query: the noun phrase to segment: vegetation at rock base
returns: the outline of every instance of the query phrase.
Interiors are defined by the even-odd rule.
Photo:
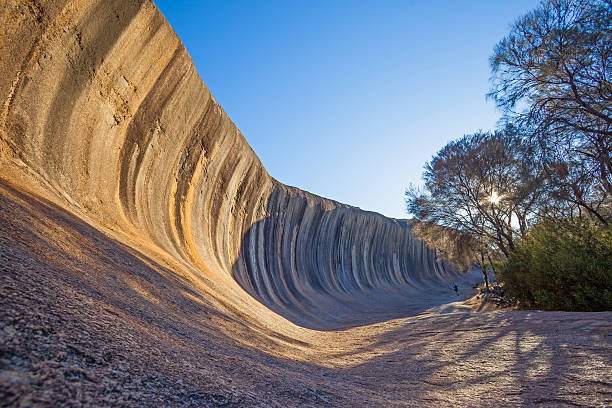
[[[498,270],[498,279],[504,281],[507,293],[518,299],[523,307],[550,310],[599,311],[612,310],[612,228],[580,218],[570,220],[545,220],[533,227],[525,239],[519,242],[515,250]]]
[[[524,307],[570,310],[612,310],[612,231],[612,0],[543,0],[538,7],[518,20],[504,39],[498,43],[491,58],[492,86],[489,96],[503,112],[500,128],[493,132],[478,132],[451,142],[439,151],[425,167],[423,188],[409,187],[406,192],[407,210],[420,222],[414,232],[442,254],[441,258],[464,268],[468,265],[479,265],[487,277],[487,270],[491,268],[504,283],[506,292],[516,297]]]

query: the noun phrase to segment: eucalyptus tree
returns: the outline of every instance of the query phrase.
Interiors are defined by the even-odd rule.
[[[557,197],[566,199],[603,223],[608,223],[612,189],[612,0],[545,0],[535,9],[517,20],[506,37],[498,43],[491,58],[492,75],[492,88],[489,95],[505,113],[508,119],[532,130],[531,134],[539,143],[542,164],[547,171]]]
[[[536,160],[530,144],[513,127],[509,126],[495,133],[481,132],[463,137],[446,145],[427,163],[423,174],[424,186],[419,189],[412,186],[406,190],[407,210],[419,221],[456,230],[473,238],[487,254],[500,252],[505,257],[514,249],[516,238],[525,236],[529,226],[548,198],[543,171]]]

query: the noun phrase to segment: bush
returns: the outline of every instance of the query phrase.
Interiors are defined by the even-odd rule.
[[[586,311],[599,311],[612,310],[612,227],[595,224],[583,219],[574,220],[546,220],[534,226],[524,240],[518,243],[515,250],[499,269],[499,280],[504,282],[506,292],[519,300],[521,308],[535,308],[547,310]]]

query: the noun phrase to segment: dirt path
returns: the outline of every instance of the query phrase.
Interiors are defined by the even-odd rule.
[[[500,311],[469,314],[458,302],[439,305],[418,315],[339,331],[304,331],[294,337],[218,311],[197,297],[185,283],[159,266],[144,262],[127,247],[111,239],[66,212],[44,201],[3,185],[0,193],[0,406],[242,406],[246,407],[363,406],[551,406],[604,406],[612,404],[612,313],[565,313]]]

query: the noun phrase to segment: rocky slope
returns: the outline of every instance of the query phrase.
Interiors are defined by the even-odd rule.
[[[3,10],[2,71],[0,90],[4,102],[2,113],[2,140],[11,156],[23,162],[34,176],[43,181],[51,199],[97,225],[153,247],[189,267],[192,273],[232,286],[232,277],[247,292],[278,313],[303,326],[321,328],[342,326],[365,312],[385,312],[381,303],[373,311],[371,299],[364,302],[363,292],[383,293],[402,300],[431,288],[447,287],[461,276],[436,261],[434,253],[411,236],[407,222],[389,219],[282,185],[270,177],[237,128],[218,105],[198,75],[186,51],[161,14],[150,1],[58,2],[18,1]],[[2,174],[10,176],[17,171],[6,162]]]
[[[450,312],[463,311],[449,285],[454,281],[467,288],[475,280],[435,261],[435,254],[411,235],[409,224],[342,204],[281,184],[269,176],[239,131],[210,94],[177,36],[150,0],[6,0],[0,9],[0,165],[2,288],[2,347],[0,351],[0,398],[9,405],[43,404],[148,405],[159,400],[168,405],[217,406],[413,405],[470,404],[475,394],[492,406],[500,401],[488,395],[487,378],[495,378],[508,404],[539,401],[539,390],[529,384],[559,383],[546,404],[610,401],[610,314],[545,315],[544,321],[529,314],[489,315],[481,320]],[[481,375],[474,361],[486,359],[491,344],[498,344],[503,355]],[[547,348],[536,358],[546,369],[535,369],[525,358],[534,358],[533,347]],[[571,381],[577,383],[578,395],[568,392]],[[463,389],[450,385],[448,378],[457,378]],[[557,326],[566,330],[554,339]],[[558,350],[574,343],[578,349]],[[518,385],[524,394],[511,394]]]

